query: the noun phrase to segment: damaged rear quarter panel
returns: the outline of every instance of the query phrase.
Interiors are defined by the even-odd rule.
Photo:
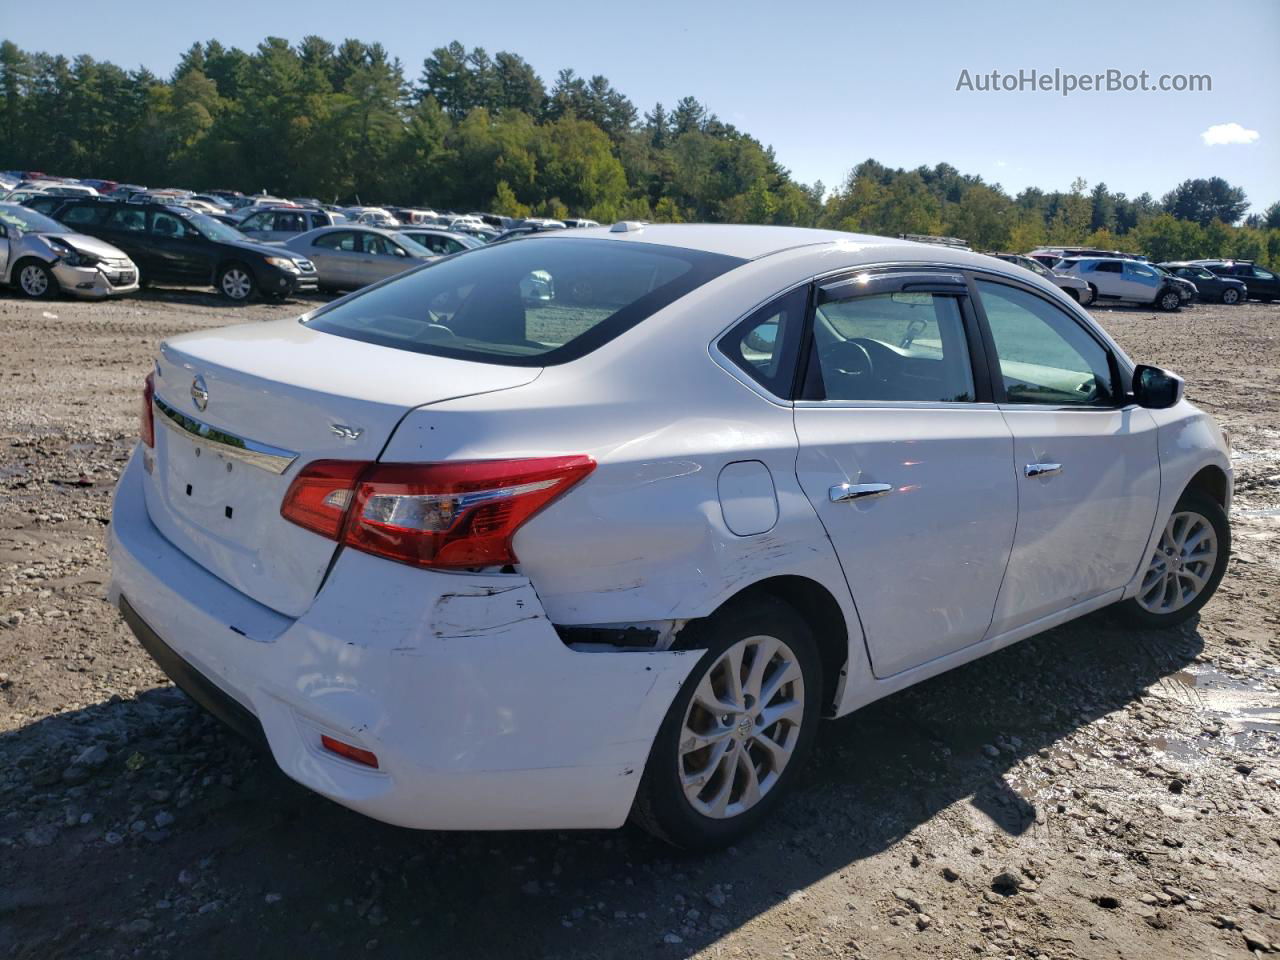
[[[469,772],[621,764],[641,772],[658,725],[697,657],[679,652],[628,652],[605,656],[572,651],[560,640],[527,578],[513,574],[463,574],[421,570],[354,551],[344,551],[314,607],[288,631],[298,659],[297,674],[288,680],[292,702],[301,694],[318,719],[349,729],[358,727],[375,752],[418,756],[431,768]],[[361,589],[329,589],[346,583],[363,585]]]

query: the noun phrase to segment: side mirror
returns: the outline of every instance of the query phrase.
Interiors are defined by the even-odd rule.
[[[1184,380],[1170,371],[1148,365],[1140,365],[1135,368],[1133,375],[1133,398],[1140,407],[1151,409],[1164,409],[1174,406],[1184,397]]]

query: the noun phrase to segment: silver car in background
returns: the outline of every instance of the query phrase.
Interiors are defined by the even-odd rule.
[[[114,246],[99,239],[74,232],[61,223],[21,205],[0,202],[0,282],[15,288],[23,296],[34,299],[52,298],[61,293],[88,298],[102,298],[130,293],[138,289],[138,268],[126,254]]]
[[[1089,305],[1094,300],[1094,292],[1087,282],[1073,275],[1053,271],[1034,258],[1024,255],[1005,253],[993,253],[989,255],[1001,260],[1021,266],[1057,286],[1082,305]]]
[[[441,228],[433,228],[417,226],[399,227],[396,232],[401,236],[409,238],[438,256],[444,256],[484,246],[486,241],[469,234],[454,232]]]
[[[317,269],[321,289],[356,289],[405,271],[436,258],[431,251],[398,232],[353,224],[321,228],[299,234],[286,241],[284,246],[311,260]]]
[[[252,239],[264,242],[284,242],[298,234],[323,227],[332,226],[346,220],[341,214],[332,214],[324,209],[289,207],[272,207],[261,209],[239,221],[237,229]]]

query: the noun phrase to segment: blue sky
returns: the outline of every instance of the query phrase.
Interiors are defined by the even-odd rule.
[[[1200,0],[1137,4],[1075,0],[1071,3],[1001,2],[976,3],[716,2],[649,0],[644,3],[484,0],[445,3],[331,0],[176,4],[171,0],[116,0],[106,18],[98,1],[63,0],[53,29],[44,17],[11,17],[2,33],[25,49],[92,56],[167,74],[190,43],[209,38],[250,49],[268,34],[296,41],[307,33],[382,42],[415,80],[430,49],[451,41],[524,55],[549,83],[563,66],[588,76],[601,72],[643,110],[693,93],[716,113],[775,148],[779,158],[801,181],[838,184],[854,164],[868,157],[906,168],[945,161],[1014,192],[1028,185],[1065,190],[1076,176],[1134,195],[1147,191],[1158,197],[1185,178],[1218,175],[1245,189],[1256,211],[1280,198],[1280,3],[1276,0],[1206,3]],[[1104,72],[1210,75],[1212,92],[957,92],[960,74],[1056,69],[1077,74]],[[1228,123],[1227,138],[1246,142],[1205,144],[1202,133]]]

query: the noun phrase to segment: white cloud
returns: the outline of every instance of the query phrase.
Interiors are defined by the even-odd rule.
[[[1002,168],[1007,166],[1007,162],[1003,160],[995,160],[995,166]]]
[[[1207,146],[1237,144],[1250,144],[1257,140],[1260,135],[1258,131],[1245,128],[1238,123],[1232,122],[1211,125],[1199,135]]]

